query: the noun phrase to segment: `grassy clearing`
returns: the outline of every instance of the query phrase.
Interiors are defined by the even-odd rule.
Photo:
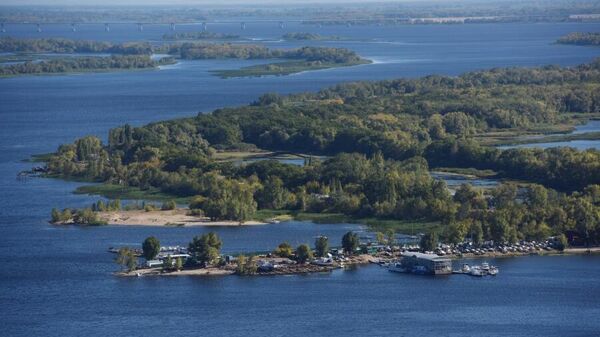
[[[176,203],[181,204],[185,204],[190,202],[190,198],[186,198],[178,197],[164,193],[155,188],[152,188],[145,190],[135,187],[107,184],[101,184],[97,185],[92,185],[82,186],[76,189],[74,193],[79,194],[101,195],[102,196],[110,199],[133,200],[151,200],[162,201],[175,200]]]
[[[433,169],[433,171],[461,175],[468,176],[472,176],[480,178],[491,178],[496,176],[497,172],[488,169],[484,170],[480,170],[475,168],[463,168],[443,167]]]
[[[425,232],[430,229],[436,228],[440,226],[439,222],[414,221],[400,220],[385,220],[373,218],[356,218],[340,213],[324,213],[296,212],[284,210],[265,210],[258,210],[253,220],[265,222],[274,219],[281,221],[287,221],[291,220],[302,221],[311,221],[317,223],[335,224],[344,223],[354,223],[366,225],[370,231],[379,231],[384,232],[389,229],[393,230],[397,233],[412,235]]]
[[[375,231],[384,232],[390,229],[397,233],[411,235],[413,235],[426,232],[431,229],[435,229],[440,227],[440,222],[413,221],[403,220],[386,220],[371,218],[367,218],[363,219],[360,219],[360,222],[367,225],[371,231]]]

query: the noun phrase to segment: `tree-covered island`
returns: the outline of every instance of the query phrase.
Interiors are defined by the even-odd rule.
[[[45,60],[37,67],[34,61],[0,67],[0,72],[4,75],[55,73],[78,71],[96,71],[106,69],[152,68],[162,64],[174,63],[173,58],[188,60],[219,59],[254,59],[275,60],[272,63],[247,67],[235,70],[216,70],[211,73],[224,78],[231,77],[273,75],[286,75],[298,72],[364,64],[372,62],[362,58],[353,51],[343,48],[305,47],[294,49],[271,49],[261,45],[221,43],[187,42],[178,42],[155,45],[144,42],[113,43],[93,41],[61,39],[25,39],[4,38],[0,40],[0,52],[15,53],[26,59],[23,55],[46,53],[66,53],[75,55]],[[111,53],[112,57],[101,61],[100,56],[84,56],[90,53]],[[150,54],[167,54],[172,57],[154,61],[149,58]]]
[[[501,150],[481,144],[488,134],[519,133],[574,122],[574,116],[595,117],[600,113],[600,60],[574,67],[509,68],[467,73],[458,77],[429,76],[423,78],[341,84],[318,92],[283,96],[267,93],[249,106],[220,109],[191,118],[154,123],[141,127],[122,126],[111,130],[106,144],[91,136],[63,145],[46,160],[49,176],[86,180],[187,199],[190,210],[214,220],[244,221],[268,214],[342,214],[353,219],[373,219],[401,230],[404,221],[431,224],[447,242],[460,242],[467,236],[476,241],[514,242],[520,239],[536,240],[551,235],[567,234],[572,243],[597,244],[600,240],[600,152],[596,150],[579,151],[569,148]],[[485,191],[464,184],[452,195],[443,181],[433,179],[428,171],[435,167],[493,170],[498,178],[518,180],[519,184],[507,183]],[[239,165],[218,159],[221,152],[252,148],[329,156],[326,160],[308,160],[303,167],[268,160]]]
[[[591,32],[585,33],[576,32],[560,37],[557,41],[557,43],[562,44],[568,44],[590,46],[600,46],[600,33]]]
[[[154,60],[146,55],[115,55],[103,57],[68,57],[44,60],[37,62],[27,61],[22,63],[0,66],[0,77],[16,76],[21,75],[36,75],[66,73],[97,72],[124,70],[133,70],[154,69],[162,65],[174,64],[175,60],[170,57],[162,58],[158,60]]]
[[[282,35],[282,39],[290,41],[322,41],[327,40],[331,41],[336,40],[341,40],[342,38],[338,36],[327,36],[321,35],[317,33],[297,32],[290,32]]]

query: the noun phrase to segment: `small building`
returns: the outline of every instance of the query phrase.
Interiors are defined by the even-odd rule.
[[[450,258],[441,257],[435,254],[427,254],[415,252],[403,252],[401,262],[403,267],[412,272],[419,273],[437,275],[452,274],[452,264]]]
[[[372,255],[377,253],[380,251],[385,251],[387,248],[387,246],[383,245],[361,245],[360,247],[361,253],[366,254],[370,254]]]
[[[156,260],[150,260],[146,261],[146,266],[149,268],[158,267],[163,265],[163,261],[155,259]]]

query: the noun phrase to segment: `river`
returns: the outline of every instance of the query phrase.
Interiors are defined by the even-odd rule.
[[[47,224],[51,207],[79,207],[90,204],[99,198],[71,193],[80,183],[48,179],[15,180],[16,173],[33,165],[22,161],[33,154],[51,152],[59,145],[91,133],[106,139],[108,129],[125,123],[140,125],[159,120],[190,116],[224,106],[247,104],[265,92],[287,93],[314,90],[345,81],[370,80],[438,74],[455,75],[466,71],[501,66],[574,65],[589,61],[600,54],[597,49],[553,44],[557,37],[573,31],[600,31],[600,24],[520,24],[434,25],[387,27],[301,27],[290,23],[283,31],[266,24],[250,25],[242,32],[237,25],[213,25],[210,29],[265,41],[269,46],[286,48],[307,44],[280,41],[278,37],[286,31],[308,31],[351,38],[343,41],[307,43],[350,48],[377,62],[370,65],[303,73],[290,76],[222,80],[209,74],[208,70],[239,67],[254,62],[218,60],[183,62],[154,71],[48,76],[35,76],[0,79],[0,250],[3,256],[0,277],[1,332],[7,336],[94,336],[121,335],[236,336],[303,335],[392,336],[412,335],[501,336],[590,336],[598,333],[600,259],[596,257],[531,257],[493,261],[501,267],[501,274],[493,279],[473,279],[465,277],[431,278],[392,274],[374,266],[317,275],[255,278],[236,277],[214,278],[159,278],[119,279],[110,274],[117,268],[106,249],[110,246],[139,244],[147,235],[156,235],[165,244],[186,244],[193,236],[207,231],[201,228],[103,227],[98,228],[56,227]],[[272,249],[280,241],[312,243],[316,235],[327,234],[335,244],[346,230],[364,231],[363,226],[346,224],[326,225],[293,222],[261,227],[217,228],[227,251]],[[167,26],[146,26],[143,32],[137,32],[135,26],[114,26],[108,34],[101,25],[81,25],[75,34],[65,26],[44,26],[41,34],[32,26],[6,25],[7,33],[16,37],[55,36],[121,41],[160,39]],[[176,26],[179,31],[199,30],[198,26]]]

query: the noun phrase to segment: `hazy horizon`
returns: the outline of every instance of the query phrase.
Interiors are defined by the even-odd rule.
[[[134,6],[138,7],[159,6],[193,6],[206,5],[212,7],[220,7],[232,5],[242,5],[246,6],[257,5],[272,5],[276,6],[295,5],[342,4],[373,3],[426,3],[437,2],[458,3],[472,1],[470,0],[427,0],[423,1],[413,0],[278,0],[222,0],[217,3],[213,0],[103,0],[55,0],[1,0],[0,6],[34,6],[55,7],[62,6],[85,7],[91,6],[96,7],[123,6]],[[500,0],[496,2],[503,2],[507,0]]]

